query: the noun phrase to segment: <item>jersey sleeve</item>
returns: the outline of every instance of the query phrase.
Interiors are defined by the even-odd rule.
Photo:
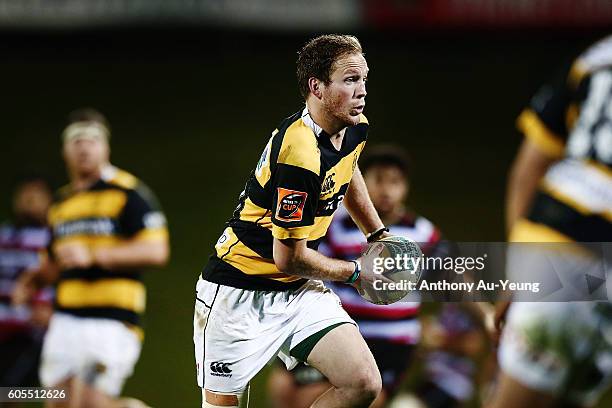
[[[307,239],[314,223],[321,187],[318,174],[301,167],[287,164],[279,163],[276,167],[272,179],[273,198],[272,209],[273,236],[278,239]]]
[[[127,201],[119,218],[120,229],[124,235],[132,239],[145,240],[164,240],[168,238],[166,219],[156,199],[150,190],[144,186],[139,186],[137,189],[129,190]]]
[[[568,81],[571,67],[567,67],[554,79],[540,88],[531,100],[529,104],[522,112],[517,120],[517,128],[544,153],[553,158],[559,158],[563,156],[566,141],[568,137],[568,115],[570,115],[574,92],[570,87]]]

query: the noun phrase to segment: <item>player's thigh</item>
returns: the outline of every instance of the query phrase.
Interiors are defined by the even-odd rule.
[[[520,408],[529,407],[546,408],[558,406],[558,402],[553,395],[540,391],[532,389],[522,384],[505,373],[501,373],[497,388],[491,401],[486,406],[486,408]]]
[[[77,377],[71,377],[55,385],[56,389],[65,391],[67,398],[64,400],[46,400],[44,406],[46,408],[80,408],[82,404],[83,390],[83,383],[75,378]]]
[[[78,379],[75,380],[81,382],[80,387],[82,391],[81,392],[82,403],[81,407],[85,408],[120,408],[120,406],[116,399],[105,392],[85,383]]]
[[[604,331],[608,320],[600,309],[603,303],[581,302],[541,302],[537,303],[519,302],[512,304],[501,340],[498,356],[501,369],[505,375],[544,395],[553,395],[576,404],[593,405],[607,386],[612,378],[609,365],[605,364],[611,354],[612,346],[605,338]]]
[[[369,386],[380,387],[381,381],[377,365],[368,347],[356,326],[352,324],[342,324],[329,332],[319,340],[310,353],[307,359],[308,364],[316,368],[336,387],[351,387],[365,385]]]
[[[75,376],[58,384],[56,388],[65,390],[69,398],[64,401],[49,401],[45,404],[45,408],[124,408],[116,399],[97,389],[87,384]]]
[[[84,334],[82,326],[78,324],[74,317],[59,313],[55,313],[52,318],[44,339],[39,373],[41,385],[47,387],[53,387],[64,383],[77,373],[78,369],[82,366],[85,353],[85,345],[82,339]]]
[[[88,325],[87,356],[87,364],[78,374],[78,378],[87,384],[86,392],[91,388],[92,392],[85,393],[85,401],[93,405],[97,400],[108,401],[101,396],[109,396],[109,401],[120,395],[125,382],[132,374],[140,355],[142,345],[138,334],[121,322],[108,319],[85,319]]]

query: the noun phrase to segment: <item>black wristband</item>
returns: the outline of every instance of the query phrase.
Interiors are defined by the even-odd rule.
[[[375,241],[385,232],[389,232],[389,229],[386,227],[381,227],[381,228],[373,232],[366,235],[367,242],[370,243]]]

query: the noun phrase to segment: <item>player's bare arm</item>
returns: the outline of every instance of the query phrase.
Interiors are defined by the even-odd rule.
[[[307,247],[306,240],[300,240],[290,239],[282,240],[274,239],[273,248],[273,254],[275,263],[278,269],[285,273],[295,275],[306,278],[335,281],[347,282],[355,272],[356,268],[356,263],[328,257],[314,250]],[[355,261],[359,264],[359,272],[358,279],[353,283],[357,285],[365,281],[370,282],[377,280],[387,281],[387,278],[381,275],[372,273],[372,268],[367,267],[362,269],[361,266],[365,261],[361,257]]]
[[[367,188],[359,167],[357,165],[352,177],[350,185],[344,200],[344,204],[351,217],[359,227],[364,234],[368,234],[385,227],[377,212],[368,194]]]
[[[540,181],[548,168],[556,159],[546,154],[533,142],[529,139],[525,139],[521,146],[510,171],[507,189],[506,204],[506,225],[508,233],[516,221],[525,215],[531,203]]]
[[[327,257],[316,251],[307,247],[306,240],[287,239],[283,240],[274,239],[273,249],[273,253],[275,264],[280,271],[286,273],[314,279],[330,280],[337,281],[346,281],[355,272],[355,263]]]
[[[58,261],[63,267],[68,268],[78,267],[83,268],[89,267],[93,265],[105,268],[127,268],[136,267],[159,266],[165,265],[169,256],[169,246],[165,239],[143,241],[139,240],[129,241],[120,246],[110,247],[101,247],[90,250],[87,246],[79,244],[67,244],[60,246],[56,249],[56,254]]]
[[[75,243],[62,245],[56,248],[56,261],[47,260],[40,269],[26,271],[16,283],[16,288],[12,300],[13,304],[22,304],[28,301],[34,291],[40,288],[53,283],[59,275],[59,268],[85,268],[96,266],[109,269],[118,268],[145,267],[149,266],[160,267],[165,265],[169,257],[169,246],[166,239],[129,242],[121,246],[113,247],[102,247],[91,250],[85,245]]]
[[[137,241],[126,244],[120,247],[99,248],[93,252],[94,262],[100,266],[106,268],[118,268],[150,266],[160,267],[165,265],[168,260],[170,252],[168,241],[160,239],[161,240],[141,241]]]
[[[547,154],[532,141],[526,138],[521,145],[510,171],[508,181],[506,199],[506,227],[508,235],[518,220],[526,215],[541,180],[550,166],[556,159]],[[510,301],[498,301],[495,307],[493,339],[494,343],[497,343],[501,334],[506,314],[510,305]]]

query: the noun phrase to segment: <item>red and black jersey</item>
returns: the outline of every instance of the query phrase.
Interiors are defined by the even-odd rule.
[[[421,304],[416,296],[414,301],[402,301],[389,305],[376,305],[368,302],[362,298],[352,286],[335,282],[327,283],[340,298],[344,309],[356,320],[365,339],[384,339],[395,343],[416,344],[420,336],[420,324],[416,318]],[[365,237],[344,209],[333,221],[319,250],[324,254],[331,257],[349,260],[358,258],[366,245]],[[437,227],[427,219],[408,211],[405,216],[396,223],[388,226],[391,234],[409,238],[419,243],[425,256],[435,256],[438,249],[442,244],[442,236]]]
[[[0,338],[11,333],[30,330],[30,309],[26,307],[15,307],[11,305],[11,297],[16,281],[25,270],[38,268],[46,253],[51,237],[51,233],[48,227],[35,225],[20,225],[13,223],[0,224]],[[44,303],[51,304],[52,298],[52,288],[47,288],[37,292],[33,299],[33,303]]]

